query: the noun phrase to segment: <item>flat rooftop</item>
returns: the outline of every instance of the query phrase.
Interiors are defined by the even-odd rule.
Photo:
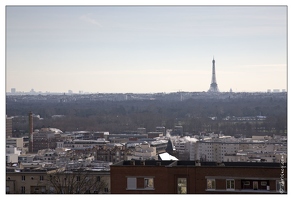
[[[197,165],[210,167],[215,166],[215,167],[219,166],[232,167],[274,167],[279,168],[281,167],[281,163],[263,162],[223,162],[219,163],[215,162],[204,162],[188,161],[174,161],[170,160],[166,161],[160,160],[126,160],[114,164],[111,166],[160,166],[173,167],[178,166],[178,167],[182,166],[187,167],[193,167]],[[287,163],[284,163],[283,167],[287,167]]]

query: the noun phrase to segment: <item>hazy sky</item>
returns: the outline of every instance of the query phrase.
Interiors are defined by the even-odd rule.
[[[190,91],[208,91],[212,77],[212,59],[215,58],[216,66],[216,78],[219,90],[225,92],[231,89],[236,92],[268,91],[266,89],[287,89],[287,6],[281,6],[74,6],[6,6],[6,91],[10,93],[11,87],[19,91],[30,91],[33,87],[34,91],[67,92],[71,90],[77,93],[81,91],[94,93],[99,92],[129,92],[140,93]]]

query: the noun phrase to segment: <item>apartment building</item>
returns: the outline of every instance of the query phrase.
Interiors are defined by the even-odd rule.
[[[18,156],[21,155],[21,150],[18,149],[18,148],[11,145],[6,145],[6,163],[14,163],[18,162]]]
[[[197,148],[197,153],[195,159],[195,160],[210,161],[214,161],[219,162],[223,161],[224,157],[225,154],[229,154],[236,153],[239,149],[239,143],[229,142],[230,143],[225,142],[207,141],[198,141]]]
[[[232,154],[225,154],[224,157],[223,161],[226,162],[241,162],[239,161],[248,162],[275,162],[279,163],[283,160],[285,160],[286,163],[287,161],[287,154],[283,153],[285,152],[278,151],[280,152],[275,151],[271,152],[261,153],[246,151],[239,151],[239,152]]]
[[[11,138],[6,138],[6,145],[11,145],[20,149],[21,149],[25,146],[24,145],[23,137],[18,138],[14,137],[9,137]]]
[[[135,159],[140,160],[154,159],[157,160],[158,158],[157,154],[156,147],[151,147],[149,143],[145,141],[142,144],[135,146],[135,149],[132,155],[128,155],[127,158],[127,160]]]
[[[237,139],[233,137],[229,136],[221,136],[223,137],[213,138],[201,139],[195,142],[190,142],[190,160],[195,160],[220,162],[225,161],[225,162],[234,161],[250,161],[249,157],[260,157],[263,161],[265,160],[269,162],[279,162],[281,159],[273,159],[278,156],[274,154],[287,154],[287,145],[286,141],[282,142],[281,141],[265,140],[257,140],[249,138],[241,139]],[[237,157],[230,157],[233,155]]]
[[[166,134],[166,128],[163,126],[159,126],[157,127],[156,128],[156,132],[162,132],[164,137]]]
[[[178,137],[172,137],[173,142],[176,153],[175,151],[174,155],[180,160],[188,160],[190,159],[190,155],[191,149],[193,144],[195,144],[196,140],[195,138],[191,138],[188,136],[182,137],[176,136]]]
[[[64,169],[20,169],[6,168],[6,194],[38,194],[73,193],[78,193],[78,188],[80,193],[102,193],[106,194],[110,193],[110,171],[94,170],[87,170],[83,169],[82,172],[77,170],[64,171]],[[74,185],[74,191],[70,191],[68,187],[70,184]],[[91,180],[94,183],[90,183]],[[88,187],[93,186],[90,188]]]
[[[11,169],[6,169],[6,194],[27,194],[42,193],[46,193],[46,187],[47,183],[46,179],[47,175],[46,170],[31,170]]]
[[[155,147],[156,149],[157,154],[166,152],[167,144],[168,144],[168,140],[154,140],[156,141],[151,141],[150,144],[151,147]]]
[[[43,128],[39,130],[35,130],[32,135],[32,152],[38,152],[38,150],[45,149],[54,149],[57,147],[57,143],[56,142],[60,140],[61,136],[60,133],[62,133],[62,131],[58,129],[54,128]]]
[[[33,162],[35,155],[36,154],[21,154],[23,155],[19,155],[18,158],[18,162],[23,163],[29,163]]]
[[[104,146],[110,142],[102,138],[99,139],[95,140],[86,140],[78,139],[62,141],[56,142],[56,147],[59,148],[65,148],[75,150],[79,150],[92,149],[93,147],[100,146]]]
[[[110,133],[108,139],[111,143],[125,143],[131,141],[137,141],[143,139],[148,138],[148,134],[143,134],[136,131],[129,131],[127,132],[120,133],[118,134],[114,134]]]
[[[122,161],[127,159],[127,156],[129,152],[128,150],[119,146],[112,146],[108,145],[103,148],[95,148],[95,159],[101,161],[105,161],[114,163]]]
[[[241,162],[227,162],[223,163],[211,162],[185,161],[164,161],[146,160],[142,161],[136,160],[118,162],[110,166],[111,184],[111,193],[114,194],[279,194],[287,192],[287,167],[286,163],[263,163]]]

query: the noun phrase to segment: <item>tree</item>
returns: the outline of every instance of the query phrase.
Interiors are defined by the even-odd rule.
[[[98,174],[92,171],[85,171],[84,169],[70,170],[58,169],[60,170],[55,170],[48,172],[48,182],[49,192],[47,193],[56,194],[83,194],[104,193],[108,193],[108,185],[106,181]]]

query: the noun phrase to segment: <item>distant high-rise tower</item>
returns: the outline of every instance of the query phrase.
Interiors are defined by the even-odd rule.
[[[215,61],[213,57],[212,64],[212,80],[210,86],[210,90],[209,88],[208,92],[219,92],[219,91],[216,81],[215,66]]]

